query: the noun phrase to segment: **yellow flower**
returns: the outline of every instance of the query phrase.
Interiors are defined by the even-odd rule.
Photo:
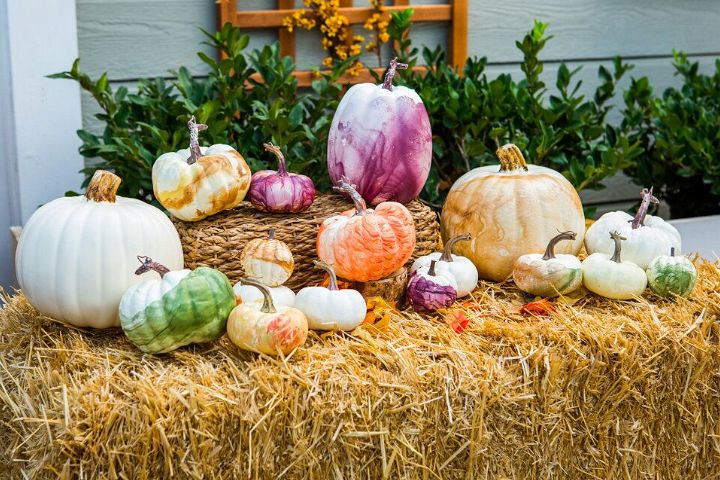
[[[382,32],[384,33],[380,33],[378,37],[381,42],[384,43],[388,42],[390,37],[389,38],[389,34],[386,32]]]
[[[323,59],[323,65],[329,68],[331,68],[333,64],[333,60],[332,57],[328,56]]]

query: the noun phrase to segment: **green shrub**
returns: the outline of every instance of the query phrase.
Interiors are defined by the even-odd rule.
[[[681,88],[667,88],[660,98],[654,96],[648,77],[633,79],[630,87],[625,93],[625,105],[623,126],[629,133],[633,141],[638,142],[646,152],[625,170],[639,184],[653,186],[667,199],[671,209],[671,216],[676,218],[720,213],[720,162],[717,158],[717,153],[720,149],[720,60],[716,60],[714,75],[699,74],[699,63],[691,63],[685,54],[674,52],[674,63],[676,73],[684,80]]]
[[[329,188],[326,166],[326,143],[329,127],[344,87],[337,81],[353,59],[335,65],[330,73],[320,75],[309,90],[299,89],[292,72],[294,62],[279,55],[277,44],[247,53],[248,37],[227,24],[219,33],[207,34],[209,44],[225,54],[221,61],[198,53],[210,69],[209,77],[195,80],[183,66],[173,73],[174,80],[153,79],[141,80],[134,94],[123,87],[113,91],[105,74],[95,81],[79,71],[77,60],[71,70],[53,77],[75,79],[97,102],[102,112],[96,116],[106,125],[101,136],[84,130],[77,132],[83,142],[80,151],[85,157],[98,159],[85,169],[86,182],[97,167],[113,170],[124,179],[120,194],[152,201],[151,166],[160,153],[185,147],[189,139],[184,125],[191,114],[211,127],[201,135],[203,143],[227,143],[236,147],[247,159],[253,171],[270,166],[274,159],[262,153],[262,143],[271,140],[285,148],[290,168],[313,177],[321,191]],[[433,129],[433,167],[422,198],[438,206],[454,180],[466,171],[477,166],[496,163],[494,149],[507,142],[517,143],[531,162],[559,170],[579,189],[602,188],[601,179],[630,165],[640,151],[624,134],[605,122],[616,83],[630,67],[616,59],[613,72],[600,66],[601,83],[591,100],[578,94],[580,84],[565,64],[559,67],[556,83],[558,94],[550,94],[540,78],[544,66],[538,57],[549,37],[545,36],[546,25],[538,22],[517,45],[523,54],[523,80],[515,81],[509,74],[490,79],[485,71],[487,58],[469,58],[461,75],[446,64],[443,50],[423,48],[422,55],[430,69],[426,75],[404,72],[395,79],[417,90],[427,106]],[[418,51],[408,39],[412,11],[394,13],[389,30],[399,49],[397,53],[414,66],[418,60]]]

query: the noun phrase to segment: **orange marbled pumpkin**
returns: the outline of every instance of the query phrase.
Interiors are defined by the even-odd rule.
[[[324,221],[319,230],[316,244],[318,257],[325,262],[332,265],[337,275],[347,280],[363,282],[384,278],[400,268],[408,261],[415,247],[416,237],[414,222],[411,214],[402,204],[394,202],[382,202],[374,209],[367,209],[364,201],[351,185],[341,180],[337,189],[349,194],[355,204],[355,208],[329,218]]]
[[[469,233],[472,237],[471,242],[463,242],[455,247],[457,254],[470,258],[478,269],[480,278],[501,281],[509,276],[517,259],[522,255],[530,253],[542,253],[548,243],[558,232],[573,231],[577,233],[577,238],[557,246],[557,253],[568,254],[577,254],[581,247],[585,229],[585,222],[582,204],[578,195],[571,183],[557,171],[537,165],[527,165],[518,147],[511,144],[500,148],[497,152],[501,164],[473,169],[458,179],[450,190],[443,208],[441,218],[441,233],[445,241],[460,234]]]

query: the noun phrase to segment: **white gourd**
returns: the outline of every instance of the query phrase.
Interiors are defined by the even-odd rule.
[[[634,298],[641,295],[647,287],[647,277],[645,271],[633,262],[623,261],[621,257],[621,242],[626,239],[617,232],[610,232],[611,237],[615,244],[613,256],[602,253],[595,253],[589,256],[582,262],[583,276],[583,282],[586,288],[592,292],[608,298],[624,300]]]
[[[148,279],[149,273],[139,276],[134,275],[139,254],[146,253],[173,270],[183,269],[183,253],[178,233],[166,215],[158,209],[139,200],[115,196],[121,179],[110,172],[98,170],[94,175],[84,196],[58,198],[42,206],[31,217],[23,229],[16,255],[16,269],[19,285],[30,303],[42,313],[61,321],[80,327],[105,328],[119,326],[118,309],[122,295],[131,286]]]
[[[557,235],[550,240],[544,254],[535,253],[522,255],[517,261],[512,273],[515,284],[524,292],[543,297],[553,297],[573,292],[582,285],[582,269],[580,261],[576,256],[565,254],[554,254],[554,248],[558,242],[564,240],[576,240],[576,232],[567,231]]]

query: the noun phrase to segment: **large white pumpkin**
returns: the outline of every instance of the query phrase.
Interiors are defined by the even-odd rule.
[[[16,271],[19,284],[28,301],[43,314],[76,326],[100,328],[119,326],[118,309],[122,295],[131,286],[148,279],[152,274],[135,275],[138,254],[150,256],[173,270],[183,269],[183,254],[178,234],[171,222],[162,211],[139,200],[115,196],[121,178],[109,172],[98,170],[93,177],[84,196],[59,198],[44,205],[33,214],[23,229],[16,255]]]
[[[518,147],[509,144],[497,149],[500,165],[475,168],[459,178],[453,185],[444,204],[441,217],[441,232],[445,242],[458,235],[468,233],[472,236],[472,241],[459,243],[455,248],[457,254],[470,258],[478,269],[480,278],[497,281],[505,280],[511,273],[517,259],[524,254],[544,252],[548,243],[558,232],[572,231],[577,233],[577,239],[556,246],[556,253],[576,255],[581,247],[585,229],[585,219],[580,198],[571,183],[557,171],[537,165],[527,165]]]

